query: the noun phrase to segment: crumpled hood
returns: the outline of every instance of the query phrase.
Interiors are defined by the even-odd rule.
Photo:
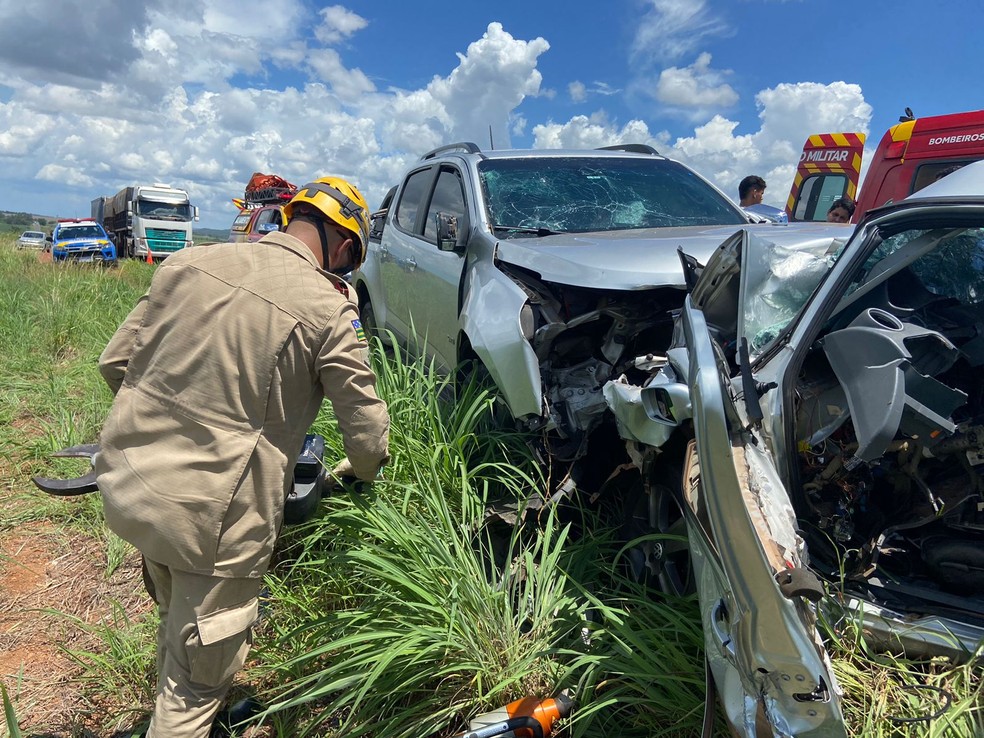
[[[796,240],[828,230],[828,224],[797,224],[788,225],[731,225],[644,229],[501,239],[497,246],[497,258],[504,262],[531,270],[545,281],[592,288],[627,290],[640,290],[658,287],[685,287],[684,276],[677,252],[678,247],[704,265],[716,248],[732,235],[745,228],[769,238]]]
[[[738,225],[645,229],[505,239],[498,241],[497,256],[501,261],[534,271],[545,281],[586,287],[627,290],[644,289],[663,286],[684,286],[684,278],[677,251],[678,247],[703,263],[723,241],[744,226]]]

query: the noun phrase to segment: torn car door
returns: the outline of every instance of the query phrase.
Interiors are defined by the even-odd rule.
[[[696,446],[696,464],[690,464],[685,481],[690,536],[708,659],[728,720],[739,736],[756,737],[756,721],[765,719],[776,736],[842,737],[847,735],[837,696],[838,688],[815,628],[814,600],[823,594],[802,562],[803,545],[795,529],[795,517],[775,470],[750,429],[741,426],[722,354],[714,345],[703,314],[688,296],[681,316],[690,358],[689,367]]]

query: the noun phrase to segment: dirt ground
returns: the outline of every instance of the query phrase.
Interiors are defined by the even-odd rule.
[[[139,556],[133,553],[109,579],[105,575],[105,557],[101,543],[78,534],[66,533],[45,522],[38,522],[0,533],[0,676],[14,703],[23,734],[37,737],[97,736],[107,714],[128,712],[134,706],[105,704],[97,712],[81,692],[76,680],[83,670],[66,655],[65,649],[100,651],[100,640],[64,616],[69,615],[91,625],[110,617],[112,601],[120,602],[130,618],[138,618],[152,608],[152,603],[142,588]]]

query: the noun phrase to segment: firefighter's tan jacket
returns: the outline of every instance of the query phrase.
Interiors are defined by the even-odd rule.
[[[366,341],[344,281],[321,270],[308,247],[285,233],[272,233],[256,243],[203,245],[172,254],[158,267],[150,287],[108,344],[98,362],[102,375],[117,395],[103,428],[95,466],[109,526],[155,562],[191,572],[233,577],[258,577],[266,571],[280,525],[296,457],[325,396],[331,401],[354,474],[372,480],[387,457],[388,417],[384,402],[376,397]]]

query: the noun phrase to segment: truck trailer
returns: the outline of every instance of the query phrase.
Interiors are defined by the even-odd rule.
[[[180,249],[193,245],[193,231],[192,222],[199,219],[198,207],[191,205],[187,192],[161,183],[123,187],[116,195],[95,198],[92,202],[92,218],[101,223],[114,240],[120,257],[160,260]]]

